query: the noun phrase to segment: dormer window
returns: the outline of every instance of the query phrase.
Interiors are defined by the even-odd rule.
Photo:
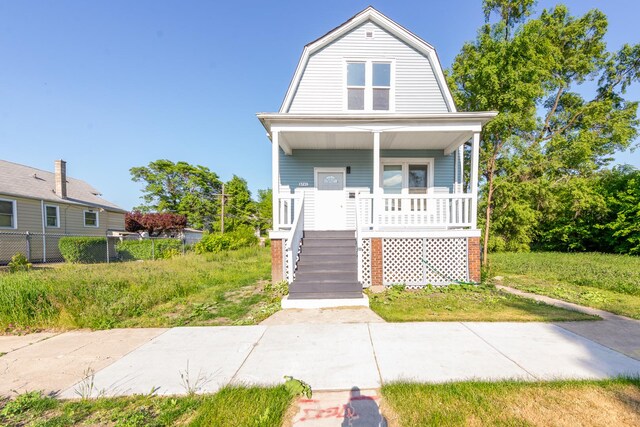
[[[347,70],[346,87],[346,109],[349,111],[392,111],[392,63],[387,61],[347,61],[346,66]]]

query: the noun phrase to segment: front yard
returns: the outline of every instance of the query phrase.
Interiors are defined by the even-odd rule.
[[[81,328],[104,329],[120,327],[166,327],[190,325],[217,325],[256,324],[280,308],[280,294],[269,284],[270,272],[270,249],[255,247],[215,254],[178,256],[171,259],[107,264],[77,265],[69,264],[10,274],[0,272],[0,333],[28,332],[40,329],[68,329]]]
[[[536,253],[498,253],[490,254],[490,275],[492,283],[501,284],[529,292],[545,295],[575,303],[608,311],[640,320],[640,257],[635,256],[592,253],[572,253],[538,252]]]
[[[552,321],[595,320],[599,318],[572,311],[566,310],[503,292],[492,286],[452,285],[445,287],[428,287],[418,290],[406,290],[400,286],[393,287],[380,294],[369,293],[370,303],[371,308],[385,320],[391,322],[432,321]]]
[[[494,382],[466,382],[443,384],[423,384],[401,383],[382,386],[382,394],[388,407],[385,414],[391,425],[407,427],[489,425],[512,426],[578,426],[582,425],[615,426],[640,426],[640,379],[618,379],[617,380],[587,381],[525,382],[512,381]]]

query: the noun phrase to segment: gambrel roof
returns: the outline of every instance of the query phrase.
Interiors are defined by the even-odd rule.
[[[302,76],[311,56],[331,43],[368,21],[372,22],[424,55],[429,59],[434,73],[449,112],[457,112],[451,92],[447,84],[442,67],[434,47],[394,21],[385,16],[374,8],[370,6],[326,34],[305,46],[301,57],[279,112],[284,113],[289,112],[295,94],[299,86]]]

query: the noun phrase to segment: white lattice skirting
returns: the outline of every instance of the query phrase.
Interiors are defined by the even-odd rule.
[[[361,280],[363,287],[367,287],[371,286],[371,239],[363,239],[361,243]]]
[[[434,285],[446,285],[458,281],[468,281],[468,250],[466,238],[404,238],[390,239],[382,238],[383,280],[383,285],[404,284],[409,287],[421,287],[429,284]],[[371,281],[370,244],[369,244],[368,280]]]

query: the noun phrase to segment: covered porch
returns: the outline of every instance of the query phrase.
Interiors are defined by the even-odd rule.
[[[401,115],[389,114],[353,117],[276,114],[259,114],[272,142],[273,233],[280,234],[290,232],[297,228],[323,230],[338,229],[353,230],[357,233],[441,230],[475,230],[477,221],[478,161],[480,131],[483,124],[496,115],[491,112],[477,113],[444,113],[425,115]],[[464,143],[470,144],[470,164],[465,164]],[[465,169],[468,169],[469,182],[464,186]]]

